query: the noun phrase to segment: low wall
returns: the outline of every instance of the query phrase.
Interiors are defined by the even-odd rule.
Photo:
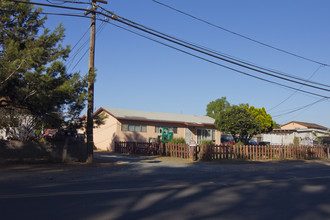
[[[86,152],[86,144],[82,141],[77,140],[71,137],[67,137],[56,140],[53,140],[45,142],[31,142],[9,141],[0,141],[0,163],[32,163],[55,162],[85,162],[87,153]]]

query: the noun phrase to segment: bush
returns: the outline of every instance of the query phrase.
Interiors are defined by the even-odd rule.
[[[200,143],[203,145],[215,145],[214,141],[210,140],[204,140]]]
[[[172,140],[167,143],[171,144],[186,144],[186,142],[184,138],[173,138]]]
[[[234,145],[239,146],[244,146],[245,144],[241,141],[238,142]]]

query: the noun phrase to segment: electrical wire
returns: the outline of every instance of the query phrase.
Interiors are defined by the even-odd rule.
[[[214,58],[222,60],[238,66],[242,67],[264,74],[271,76],[273,76],[284,80],[303,85],[317,89],[323,90],[326,91],[330,91],[330,90],[314,86],[304,83],[278,76],[276,76],[272,74],[238,63],[209,53],[197,48],[184,44],[156,33],[154,33],[150,31],[128,22],[119,19],[117,15],[111,14],[113,15],[108,15],[103,13],[97,12],[98,13],[103,15],[106,17],[113,19],[126,25],[139,30],[157,37],[162,39],[173,43],[200,53],[210,56]],[[219,65],[223,67],[246,75],[266,81],[271,83],[280,85],[303,92],[322,97],[328,98],[330,97],[319,94],[299,89],[289,86],[288,86],[258,77],[247,73],[227,66],[217,63],[217,65]],[[193,56],[199,57],[199,58],[209,62],[216,63],[216,62],[201,57],[182,50],[179,51],[184,52]],[[84,9],[69,7],[64,7],[66,8],[74,9],[79,10],[86,10]],[[42,4],[43,5],[54,7],[62,7],[64,6],[56,6],[52,5]],[[28,2],[16,1],[17,2],[27,3]],[[32,1],[31,4],[35,4]],[[36,3],[39,4],[41,3]]]
[[[46,1],[52,4],[62,4],[62,5],[66,3],[70,3],[81,4],[86,4],[90,5],[90,2],[82,2],[71,0],[73,1],[61,0],[48,0]],[[55,3],[51,1],[56,1],[61,3]]]
[[[273,49],[290,55],[295,57],[299,58],[315,63],[320,64],[318,65],[330,66],[330,64],[323,63],[312,59],[307,58],[303,56],[298,55],[294,53],[284,50],[268,44],[262,42],[251,38],[246,36],[230,30],[220,26],[207,21],[190,14],[177,9],[173,7],[166,4],[160,2],[156,0],[151,0],[154,2],[158,4],[168,8],[172,10],[180,13],[190,17],[194,19],[212,26],[222,30],[240,37],[256,43],[267,47]]]
[[[75,64],[71,70],[72,71],[74,70],[81,61],[86,55],[90,49],[91,48],[87,48],[87,49],[84,53],[80,58],[76,64]],[[96,32],[96,37],[95,37],[96,39],[103,30],[105,26],[105,25],[104,21],[99,28],[98,28]]]
[[[328,87],[330,88],[330,85],[323,84],[318,82],[315,82],[297,77],[289,74],[285,74],[285,73],[267,68],[262,67],[259,65],[252,64],[252,63],[220,52],[212,49],[185,41],[169,35],[165,34],[154,29],[149,28],[143,25],[142,25],[130,20],[117,15],[116,16],[116,17],[128,22],[132,24],[146,29],[156,33],[172,39],[196,48],[207,51],[207,52],[224,57],[227,59],[230,59],[236,62],[240,62],[242,64],[251,66],[255,68],[261,69],[261,70],[270,72],[294,79],[321,86]],[[105,9],[101,6],[99,6],[101,9],[111,14],[113,14],[114,13]]]
[[[101,14],[107,17],[113,19],[124,24],[140,30],[150,34],[171,42],[187,48],[206,55],[211,56],[214,58],[219,59],[226,62],[254,71],[270,76],[274,77],[294,83],[306,86],[325,91],[330,92],[330,90],[328,89],[323,88],[311,85],[294,80],[288,79],[284,77],[275,75],[274,74],[257,69],[254,67],[249,66],[245,64],[239,63],[234,60],[230,60],[227,58],[220,57],[203,50],[195,46],[187,45],[185,43],[177,41],[172,37],[173,38],[165,37],[169,35],[166,35],[158,34],[144,28],[139,25],[135,25],[138,23],[130,21],[129,22],[122,20],[116,15],[112,14],[111,16],[100,12],[96,13]],[[65,6],[57,6],[46,4],[40,4],[42,5],[54,7],[63,7]],[[65,7],[66,8],[78,10],[84,10],[84,9],[69,7]],[[31,2],[32,5],[35,2]],[[15,1],[18,2],[23,2],[21,1]],[[36,3],[39,4],[41,3]]]
[[[327,98],[322,98],[310,104],[306,105],[303,106],[296,109],[292,110],[288,112],[273,116],[272,117],[274,118],[283,116],[294,113],[295,112],[299,111],[312,106],[320,102],[327,100]]]
[[[315,82],[297,77],[292,75],[283,73],[279,71],[274,70],[267,68],[262,67],[240,59],[234,57],[208,48],[191,43],[188,42],[168,35],[155,30],[136,23],[127,19],[117,16],[117,17],[122,19],[128,22],[151,31],[164,36],[180,42],[184,44],[188,44],[190,46],[195,47],[199,49],[207,51],[208,53],[212,53],[216,55],[221,56],[227,59],[223,59],[223,60],[228,62],[228,59],[238,62],[245,66],[245,65],[252,66],[250,67],[261,69],[259,70],[252,69],[255,71],[259,71],[258,72],[262,71],[261,73],[265,73],[264,71],[266,71],[274,73],[283,76],[313,84],[322,86],[330,88],[330,85],[323,84],[318,82]],[[272,76],[276,77],[280,78],[277,76],[272,75]]]
[[[298,92],[296,91],[295,91],[285,99],[278,104],[273,107],[267,111],[271,111],[273,110],[284,103],[292,97]],[[322,65],[320,65],[312,74],[309,78],[309,79],[313,77],[321,68],[322,67],[324,66]],[[304,86],[300,86],[300,90],[302,87]]]
[[[294,83],[310,87],[312,88],[330,92],[330,90],[328,89],[323,88],[311,85],[293,80],[283,77],[272,74],[246,65],[221,57],[218,56],[202,50],[198,48],[193,47],[177,41],[166,37],[156,33],[154,33],[150,31],[137,26],[118,19],[117,17],[115,20],[132,27],[134,28],[150,34],[158,37],[173,43],[181,46],[195,51],[212,57],[241,67],[254,71],[258,72],[262,74],[274,77]]]
[[[120,26],[115,24],[108,21],[104,21],[106,22],[117,27],[125,30],[145,38],[163,45],[181,52],[200,59],[208,62],[222,67],[251,77],[277,85],[288,88],[294,90],[320,97],[324,98],[329,99],[330,97],[315,93],[299,89],[289,86],[282,84],[269,80],[256,76],[253,75],[239,70],[223,65],[205,58],[191,53],[175,47],[170,45],[154,39],[136,32]]]

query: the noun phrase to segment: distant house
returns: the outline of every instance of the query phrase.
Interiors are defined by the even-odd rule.
[[[322,131],[328,131],[329,129],[323,126],[316,124],[312,123],[300,122],[296,121],[292,121],[283,125],[281,125],[281,129],[294,129],[298,130],[305,129],[312,129]]]
[[[304,122],[292,121],[281,126],[281,129],[276,129],[271,132],[266,134],[262,134],[257,136],[257,140],[260,141],[270,142],[271,144],[282,145],[291,145],[295,143],[299,143],[301,145],[313,145],[318,137],[323,137],[330,136],[330,132],[328,128],[317,124]]]
[[[31,116],[25,115],[21,115],[16,118],[17,120],[17,127],[7,127],[3,129],[0,129],[0,140],[8,140],[12,139],[21,140],[25,140],[30,137],[34,137],[35,133],[35,125],[33,122],[33,117]]]
[[[187,115],[182,114],[164,113],[139,111],[115,109],[109,108],[100,108],[93,114],[96,115],[103,113],[108,116],[105,120],[105,124],[93,129],[94,137],[94,144],[98,149],[107,150],[113,150],[115,141],[148,142],[160,135],[160,127],[168,127],[174,134],[174,138],[183,137],[187,143],[194,142],[199,143],[203,140],[213,140],[216,144],[220,144],[220,132],[215,129],[214,123],[214,119],[207,116]]]

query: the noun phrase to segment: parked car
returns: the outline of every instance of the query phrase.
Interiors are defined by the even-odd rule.
[[[252,139],[241,139],[239,140],[245,144],[243,145],[259,145],[257,142]]]
[[[259,141],[259,145],[265,146],[270,145],[270,142],[264,141],[260,142]]]
[[[221,136],[221,144],[228,145],[235,145],[235,143],[234,139],[231,135],[223,134]]]
[[[58,131],[58,129],[47,129],[43,135],[41,135],[41,138],[48,137],[53,138]]]
[[[257,142],[252,139],[249,139],[248,143],[250,144],[248,145],[259,145]]]

